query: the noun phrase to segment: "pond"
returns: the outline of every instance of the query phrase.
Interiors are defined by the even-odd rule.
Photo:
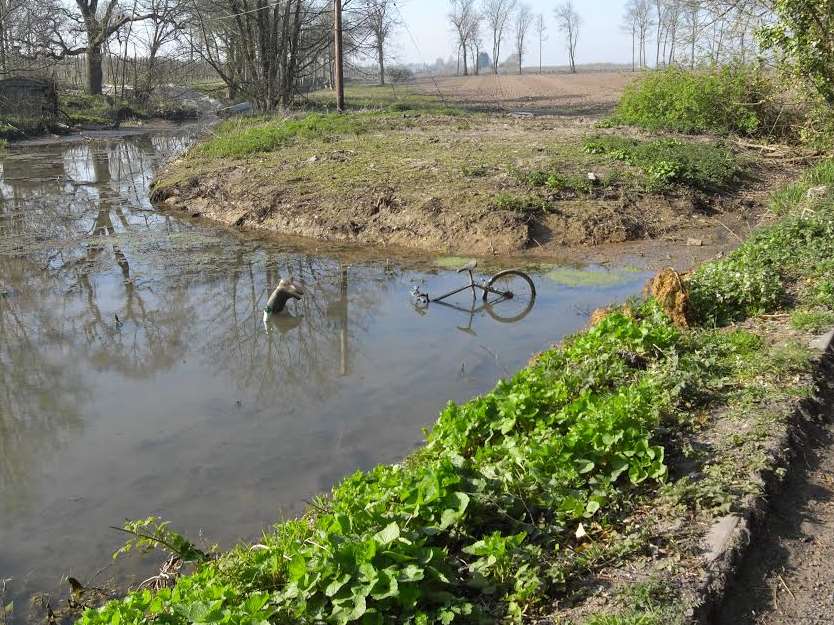
[[[532,354],[586,325],[589,311],[639,292],[647,275],[634,271],[584,271],[546,267],[532,273],[539,294],[529,314],[509,324],[483,310],[471,314],[443,306],[416,307],[408,292],[414,283],[433,293],[458,287],[465,278],[451,270],[454,260],[385,258],[385,252],[306,245],[296,240],[255,238],[196,220],[158,213],[147,198],[155,167],[188,146],[194,131],[182,129],[12,147],[0,156],[0,580],[6,580],[5,601],[15,600],[14,622],[24,622],[34,593],[64,591],[69,574],[88,584],[129,583],[153,572],[162,561],[159,555],[113,563],[110,555],[125,538],[109,527],[154,513],[202,544],[228,545],[253,538],[270,523],[303,510],[306,500],[355,470],[398,460],[421,443],[423,432],[449,400],[464,401],[522,367]],[[270,288],[283,275],[305,282],[307,294],[287,315],[264,322],[262,311]],[[457,301],[467,309],[467,295]]]

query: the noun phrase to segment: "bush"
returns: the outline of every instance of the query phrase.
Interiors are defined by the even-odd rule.
[[[674,184],[681,184],[704,191],[713,191],[722,189],[735,180],[739,173],[739,168],[732,153],[725,148],[705,143],[688,143],[670,139],[662,139],[643,141],[614,136],[600,136],[588,140],[584,147],[585,151],[592,154],[604,154],[639,168],[648,177],[648,183],[651,188],[661,188]]]
[[[395,67],[388,70],[388,76],[393,83],[398,84],[413,82],[415,79],[414,73],[411,69],[404,67]]]
[[[637,82],[627,87],[615,112],[614,121],[620,124],[638,126],[650,129],[666,129],[689,133],[713,132],[719,134],[736,133],[747,136],[760,136],[769,134],[778,123],[780,129],[786,129],[790,120],[782,118],[774,100],[775,87],[770,79],[759,70],[740,66],[713,71],[690,71],[674,68],[653,72]]]

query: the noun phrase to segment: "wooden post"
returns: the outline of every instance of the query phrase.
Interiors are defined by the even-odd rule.
[[[334,0],[334,36],[335,70],[336,104],[337,111],[342,112],[344,109],[344,84],[343,61],[342,38],[342,0]]]

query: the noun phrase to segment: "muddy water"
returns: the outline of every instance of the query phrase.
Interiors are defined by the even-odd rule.
[[[260,530],[282,516],[299,512],[306,499],[353,470],[399,459],[421,442],[421,432],[448,400],[466,400],[525,363],[530,355],[585,324],[589,310],[639,291],[645,276],[638,273],[608,274],[577,287],[558,283],[559,272],[534,276],[540,293],[532,311],[516,323],[501,323],[483,311],[471,315],[448,308],[415,309],[407,293],[414,282],[434,291],[459,285],[460,276],[446,270],[335,251],[315,253],[288,242],[252,239],[205,224],[156,213],[148,200],[148,184],[158,163],[189,144],[189,133],[179,132],[10,148],[0,159],[0,580],[6,579],[6,601],[16,599],[16,621],[26,618],[28,598],[37,591],[57,592],[63,576],[73,575],[86,582],[128,582],[158,566],[158,556],[111,565],[110,554],[123,537],[107,528],[126,519],[158,514],[190,536],[221,545],[256,537]],[[269,286],[290,273],[307,284],[308,296],[286,316],[264,326],[261,312]]]

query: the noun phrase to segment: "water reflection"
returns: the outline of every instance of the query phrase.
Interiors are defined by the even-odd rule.
[[[12,577],[13,598],[55,587],[62,575],[72,574],[84,580],[105,561],[120,538],[105,529],[125,519],[160,514],[194,537],[201,531],[221,544],[255,535],[266,524],[302,508],[304,499],[326,488],[347,472],[403,457],[421,438],[421,432],[448,399],[463,400],[494,385],[495,379],[520,366],[532,353],[584,323],[574,308],[578,294],[554,284],[541,288],[536,306],[519,323],[502,324],[482,308],[463,313],[439,307],[414,315],[407,285],[428,276],[406,269],[305,254],[286,244],[251,241],[153,212],[147,189],[157,163],[190,141],[185,133],[9,150],[0,171],[0,284],[10,295],[0,298],[0,577]],[[306,296],[290,306],[290,314],[262,318],[266,297],[281,276],[292,276],[306,284]],[[638,291],[643,277],[636,274],[632,283],[581,292],[582,304],[593,307]],[[440,292],[460,284],[457,275],[439,271],[429,276]],[[143,572],[132,564],[112,574],[126,576]]]

